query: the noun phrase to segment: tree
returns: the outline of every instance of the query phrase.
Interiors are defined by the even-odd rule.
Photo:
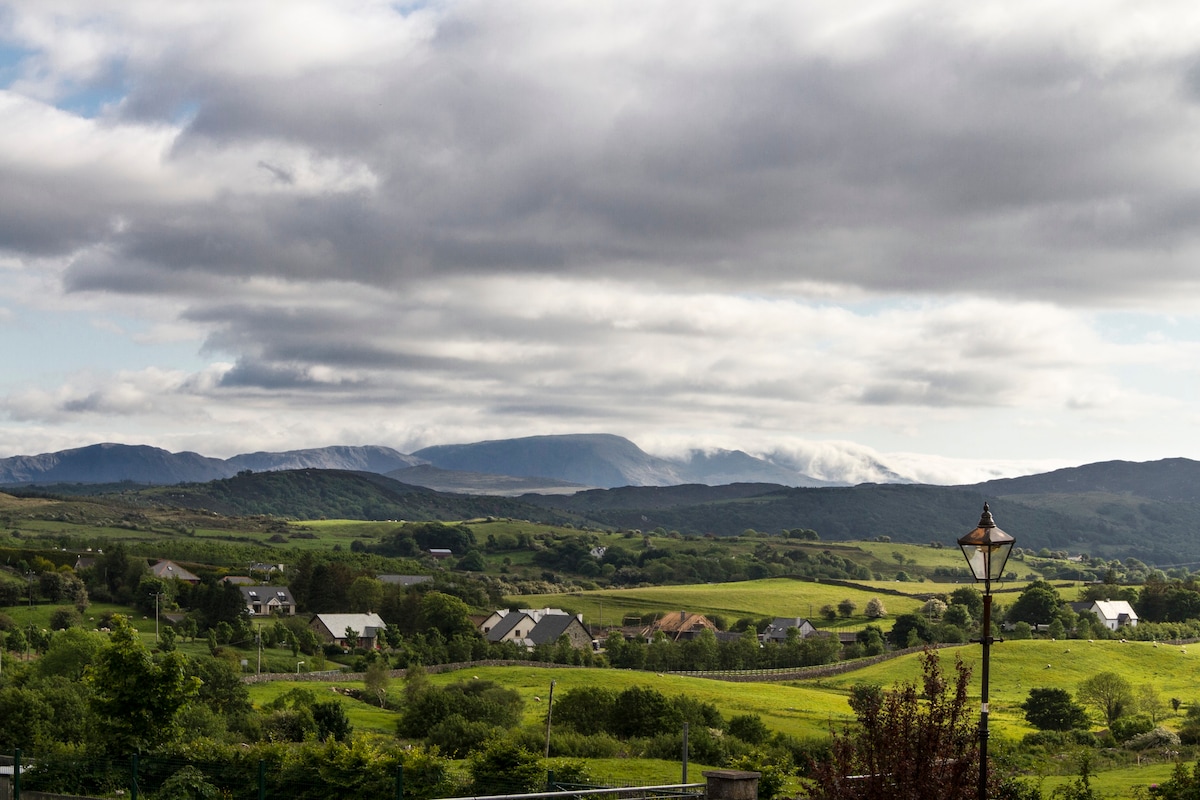
[[[123,615],[114,615],[112,621],[113,628],[109,644],[101,650],[87,678],[94,691],[92,705],[106,725],[106,744],[115,752],[139,751],[151,745],[170,739],[174,733],[174,720],[176,713],[199,688],[199,680],[185,674],[187,659],[178,653],[168,653],[156,661],[149,654],[136,631]]]
[[[822,618],[828,621],[836,620],[837,616],[837,610],[833,604],[825,604],[820,609],[820,614]]]
[[[938,598],[931,598],[923,604],[921,608],[921,613],[932,619],[941,619],[947,610],[947,604]]]
[[[386,664],[380,659],[376,659],[369,664],[364,675],[364,682],[367,693],[377,698],[381,707],[386,706],[386,695],[389,682],[389,677]]]
[[[847,597],[838,603],[837,608],[840,615],[845,618],[851,617],[857,608],[857,604]]]
[[[1006,619],[1009,623],[1023,621],[1035,626],[1039,624],[1048,624],[1055,618],[1061,602],[1057,592],[1049,583],[1039,580],[1028,585],[1008,610]]]
[[[1132,687],[1126,679],[1114,672],[1106,671],[1097,674],[1080,683],[1078,694],[1081,700],[1097,709],[1103,716],[1107,725],[1111,727],[1114,721],[1130,710],[1135,702]]]
[[[810,762],[811,797],[817,800],[873,800],[884,797],[894,800],[969,800],[975,796],[978,762],[978,737],[973,714],[967,706],[970,671],[960,659],[956,660],[953,680],[943,676],[937,652],[927,651],[922,658],[923,674],[921,685],[902,684],[886,692],[875,687],[851,693],[850,702],[859,724],[834,735],[830,759]]]
[[[1088,724],[1087,714],[1083,707],[1074,702],[1069,692],[1059,688],[1035,688],[1030,690],[1028,698],[1021,706],[1029,723],[1040,730],[1065,731],[1086,728]]]
[[[1150,717],[1152,723],[1157,724],[1165,708],[1164,703],[1157,689],[1151,684],[1140,684],[1136,690],[1136,704],[1139,712]]]
[[[960,605],[965,606],[973,619],[978,619],[982,616],[983,606],[983,599],[981,594],[978,590],[971,586],[963,586],[954,590],[949,597],[949,605]]]
[[[365,613],[376,612],[380,609],[384,594],[383,585],[378,579],[365,576],[360,576],[352,581],[346,593],[350,611],[354,613]]]
[[[887,616],[887,612],[882,601],[877,598],[872,598],[867,604],[864,612],[867,617],[873,619],[879,619]]]

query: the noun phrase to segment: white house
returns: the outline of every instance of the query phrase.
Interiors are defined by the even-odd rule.
[[[1134,628],[1138,623],[1138,616],[1128,601],[1120,600],[1096,600],[1089,610],[1096,614],[1102,623],[1111,630],[1115,631],[1124,624]]]
[[[387,628],[386,624],[375,612],[366,614],[318,614],[313,616],[309,625],[323,641],[332,642],[344,647],[361,647],[368,648],[375,647],[379,633]],[[347,637],[348,628],[358,635],[354,641]]]

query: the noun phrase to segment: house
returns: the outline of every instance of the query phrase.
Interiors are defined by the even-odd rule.
[[[523,613],[529,615],[535,623],[543,617],[549,615],[567,615],[567,612],[561,609],[547,607],[540,609],[521,609],[516,612],[509,609],[498,609],[477,622],[476,626],[479,631],[486,636],[503,618],[512,613]]]
[[[386,624],[375,612],[365,614],[315,614],[309,622],[309,626],[322,641],[336,644],[343,647],[356,647],[371,648],[376,647],[379,633],[387,628]],[[356,633],[357,637],[352,639],[347,636],[348,629]]]
[[[535,646],[545,644],[553,645],[557,643],[560,637],[565,635],[573,648],[580,649],[590,649],[592,645],[592,636],[582,622],[582,615],[558,614],[550,614],[542,617],[533,627],[526,638],[528,642]]]
[[[582,622],[582,615],[574,615],[555,608],[517,610],[499,609],[480,622],[479,630],[489,642],[514,641],[528,648],[541,644],[553,644],[563,635],[567,636],[574,648],[588,648],[592,647],[592,636]]]
[[[781,643],[787,641],[787,633],[790,628],[797,628],[802,639],[816,633],[816,628],[805,618],[775,618],[762,633],[761,638],[763,642],[772,642]]]
[[[296,603],[287,587],[277,586],[257,585],[251,586],[242,585],[238,587],[241,592],[248,611],[252,616],[271,615],[276,613],[286,616],[290,616],[296,614]]]
[[[647,640],[651,640],[660,632],[673,641],[685,641],[693,639],[703,630],[707,629],[716,632],[716,625],[700,614],[683,611],[668,614],[641,630],[639,635]]]
[[[432,582],[432,576],[424,575],[381,574],[376,577],[381,583],[400,586],[407,587],[422,583]]]
[[[484,634],[488,642],[495,643],[506,641],[515,641],[524,644],[526,638],[537,622],[533,616],[523,611],[509,611],[497,620]]]
[[[1096,600],[1089,609],[1096,615],[1105,626],[1114,631],[1123,625],[1134,627],[1138,624],[1138,616],[1128,601],[1120,600]]]
[[[162,559],[149,567],[151,574],[158,578],[168,580],[172,579],[195,585],[200,583],[200,578],[189,571],[168,560]]]
[[[95,557],[87,556],[78,556],[73,568],[75,572],[94,567],[97,560]]]

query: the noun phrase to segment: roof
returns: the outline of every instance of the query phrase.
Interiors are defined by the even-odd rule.
[[[256,580],[248,576],[226,576],[222,578],[222,582],[241,586],[258,584]]]
[[[1138,616],[1128,601],[1120,600],[1097,600],[1094,604],[1098,613],[1105,619],[1112,620],[1116,620],[1125,615],[1128,619],[1137,620]]]
[[[794,617],[796,618],[775,618],[767,627],[764,631],[764,636],[771,637],[786,638],[787,631],[793,627],[803,631],[806,626],[810,628],[814,628],[807,618]]]
[[[549,643],[555,643],[571,626],[572,622],[578,622],[577,618],[571,615],[548,615],[543,617],[533,628],[525,638],[535,645]]]
[[[335,638],[344,639],[346,628],[351,628],[359,633],[361,638],[373,638],[375,631],[386,629],[387,625],[377,613],[369,613],[367,614],[315,614],[314,619],[319,620]]]
[[[189,571],[168,560],[163,559],[150,566],[151,573],[156,577],[167,579],[176,579],[187,582],[199,582],[200,578]]]
[[[255,585],[251,586],[241,585],[239,588],[247,602],[269,603],[273,600],[282,604],[295,604],[288,587],[268,585]]]
[[[677,613],[672,612],[657,620],[641,632],[644,637],[651,638],[656,632],[660,631],[679,639],[681,635],[707,628],[716,632],[716,626],[703,615],[692,612],[681,611]]]
[[[531,626],[535,623],[534,618],[524,612],[510,612],[502,617],[487,633],[486,637],[489,642],[499,642],[511,631],[524,621],[528,621]]]

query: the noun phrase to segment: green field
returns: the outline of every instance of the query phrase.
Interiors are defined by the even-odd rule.
[[[778,578],[753,581],[700,585],[652,586],[629,589],[610,589],[568,594],[528,595],[505,598],[509,602],[528,607],[560,606],[584,615],[589,622],[606,625],[619,625],[624,617],[671,613],[684,610],[709,616],[720,615],[730,623],[742,617],[807,617],[824,626],[819,617],[820,607],[850,598],[858,607],[858,612],[849,618],[836,621],[839,626],[863,625],[874,621],[860,614],[871,599],[877,597],[883,602],[889,616],[916,611],[924,603],[926,595],[946,590],[943,584],[917,583],[888,585],[913,590],[913,595],[897,596],[823,583]]]

